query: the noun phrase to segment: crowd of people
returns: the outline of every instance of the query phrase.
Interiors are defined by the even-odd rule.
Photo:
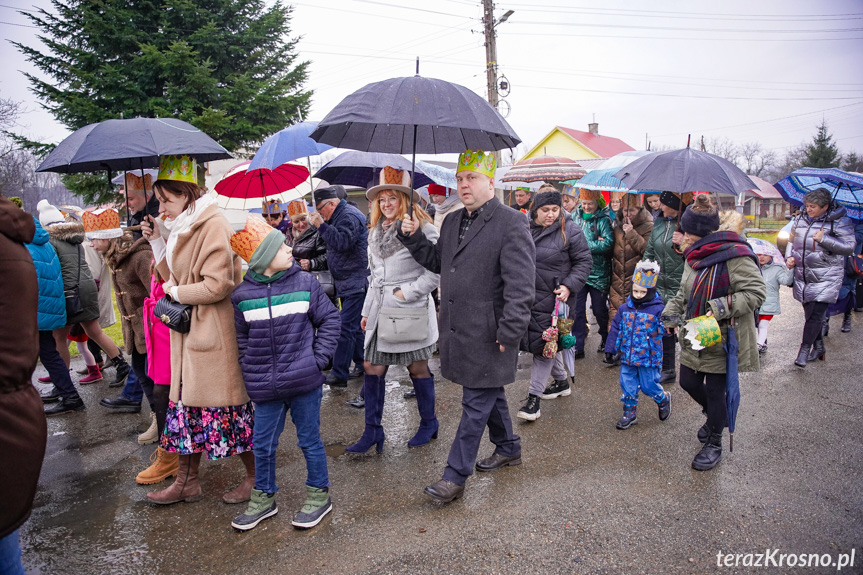
[[[660,422],[671,417],[673,382],[701,406],[707,418],[695,433],[703,445],[690,464],[697,470],[711,470],[722,458],[723,433],[729,418],[726,405],[727,334],[736,329],[738,371],[755,371],[768,347],[768,322],[779,313],[780,285],[790,286],[806,317],[795,366],[826,359],[829,316],[843,313],[842,331],[851,331],[851,310],[860,309],[859,264],[853,256],[863,250],[863,224],[850,220],[826,189],[811,190],[793,224],[787,258],[767,242],[746,241],[741,214],[721,211],[712,195],[612,193],[607,202],[602,193],[569,185],[517,191],[511,207],[495,197],[495,159],[489,152],[466,150],[458,159],[455,190],[430,185],[428,204],[410,185],[410,173],[387,166],[367,192],[368,218],[337,184],[316,189],[311,208],[301,199],[286,204],[265,201],[261,213],[232,225],[199,182],[194,157],[164,157],[157,179],[126,176],[130,218],[124,228],[115,209],[66,213],[42,200],[35,218],[0,198],[0,236],[9,265],[3,290],[15,290],[15,338],[5,340],[0,415],[31,431],[19,450],[25,493],[2,513],[0,537],[10,536],[26,517],[45,447],[45,418],[83,411],[87,407],[70,375],[70,341],[75,341],[87,367],[77,385],[101,382],[107,369],[115,370],[108,386],[123,389],[99,402],[106,409],[137,414],[145,397],[151,412],[151,426],[137,438],[140,444],[157,443],[150,465],[135,477],[144,486],[175,478],[169,486],[147,494],[148,501],[162,506],[204,497],[197,475],[202,460],[237,456],[246,474],[240,485],[222,496],[226,503],[248,503],[231,525],[247,531],[277,513],[276,450],[289,413],[307,466],[304,504],[291,521],[298,529],[316,526],[333,508],[319,417],[324,386],[344,389],[352,378],[363,378],[362,393],[347,404],[365,410],[364,428],[347,453],[382,452],[386,439],[383,418],[388,367],[401,364],[409,372],[420,421],[407,446],[424,447],[439,436],[434,376],[428,361],[439,352],[441,377],[462,386],[462,415],[441,478],[424,489],[428,497],[445,504],[461,496],[470,475],[521,464],[521,440],[515,431],[503,387],[515,381],[519,352],[531,355],[530,381],[516,418],[531,422],[541,419],[540,403],[572,394],[567,364],[585,357],[589,333],[587,299],[599,334],[596,350],[609,367],[618,366],[623,414],[615,426],[623,431],[636,424],[639,393],[655,401]],[[102,330],[114,323],[112,289],[122,325],[123,350]],[[41,394],[29,382],[38,356],[48,373]],[[698,322],[713,326],[715,341],[699,340],[687,332]],[[485,428],[494,451],[478,461]]]

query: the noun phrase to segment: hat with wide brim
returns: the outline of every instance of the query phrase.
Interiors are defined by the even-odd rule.
[[[387,166],[381,169],[378,179],[379,181],[378,185],[372,187],[367,190],[365,195],[369,201],[374,201],[377,196],[381,191],[388,190],[395,190],[406,194],[410,199],[411,195],[415,201],[419,201],[421,197],[417,192],[410,187],[410,173],[406,170],[401,170]]]

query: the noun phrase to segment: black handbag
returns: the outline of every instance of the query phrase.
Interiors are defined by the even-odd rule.
[[[332,299],[335,295],[335,287],[333,278],[331,272],[328,270],[318,270],[309,272],[317,279],[326,295]]]
[[[156,304],[153,311],[154,315],[165,325],[173,330],[183,334],[189,333],[191,324],[191,317],[193,306],[176,302],[168,295],[164,295]]]
[[[78,248],[78,267],[76,284],[74,288],[64,290],[65,302],[67,321],[71,318],[79,314],[84,310],[81,302],[79,290],[81,266],[81,247],[79,243]]]

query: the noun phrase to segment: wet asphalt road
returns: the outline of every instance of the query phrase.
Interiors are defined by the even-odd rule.
[[[783,289],[783,314],[772,321],[769,349],[758,374],[742,374],[742,399],[733,453],[728,453],[726,433],[724,461],[710,473],[693,471],[689,463],[700,447],[694,433],[703,422],[700,410],[676,384],[669,387],[674,396],[672,417],[659,423],[655,404],[641,396],[638,425],[625,432],[613,428],[621,412],[617,371],[601,364],[596,332],[587,339],[588,358],[579,362],[572,396],[542,403],[538,422],[516,424],[523,444],[523,465],[469,478],[464,498],[440,507],[423,495],[422,488],[440,477],[460,415],[461,386],[438,378],[439,439],[420,449],[406,448],[418,422],[415,401],[401,398],[409,380],[403,368],[390,369],[384,419],[387,441],[382,455],[344,456],[342,447],[355,441],[364,429],[362,412],[343,404],[360,389],[358,379],[343,393],[324,391],[322,434],[327,450],[334,510],[315,530],[297,531],[290,526],[291,515],[302,505],[305,468],[290,423],[281,438],[278,472],[280,514],[247,533],[237,533],[229,523],[245,506],[223,504],[220,497],[243,477],[239,460],[205,461],[201,465],[202,502],[157,508],[146,503],[145,492],[165,486],[137,486],[133,476],[146,466],[154,446],[139,447],[134,439],[149,423],[147,407],[140,415],[109,414],[97,400],[114,392],[104,383],[82,388],[88,411],[49,420],[48,447],[32,517],[20,531],[25,565],[30,574],[141,573],[745,573],[752,568],[717,568],[717,553],[757,553],[779,548],[780,553],[856,554],[856,565],[840,572],[863,573],[863,451],[861,447],[863,314],[855,314],[852,333],[840,334],[838,317],[827,340],[827,361],[799,370],[792,367],[801,334],[802,310]],[[521,356],[518,381],[506,389],[513,418],[527,393],[530,356]],[[833,573],[836,568],[812,568],[796,572]],[[484,440],[479,457],[490,454],[493,446]],[[778,567],[764,570],[780,574],[796,571]]]

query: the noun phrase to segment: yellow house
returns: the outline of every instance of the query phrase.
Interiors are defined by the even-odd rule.
[[[621,152],[635,150],[620,139],[607,136],[599,136],[597,123],[590,123],[587,132],[556,126],[532,148],[528,152],[522,159],[528,159],[546,155],[566,157],[577,161],[611,157]]]

